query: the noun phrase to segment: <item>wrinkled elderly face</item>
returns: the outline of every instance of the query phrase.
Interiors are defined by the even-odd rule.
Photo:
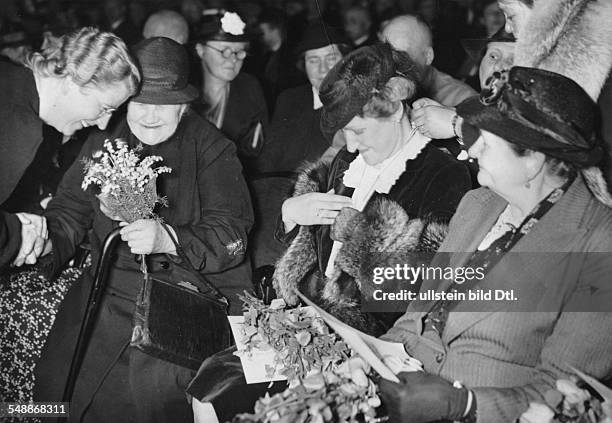
[[[132,101],[128,104],[127,119],[128,125],[132,133],[143,143],[149,145],[155,145],[164,142],[173,135],[187,106],[186,104],[168,105],[160,105],[148,104]]]
[[[331,68],[342,59],[342,55],[337,46],[334,44],[323,47],[317,49],[307,50],[304,55],[304,63],[307,76],[312,86],[317,90],[318,90],[323,80]]]
[[[368,165],[374,166],[379,164],[392,155],[399,145],[398,130],[398,123],[389,118],[379,118],[355,116],[341,131],[346,141],[348,151],[353,152],[358,151]]]
[[[499,0],[499,5],[506,18],[506,31],[513,34],[517,40],[520,36],[521,29],[525,24],[531,13],[530,7],[518,0]]]
[[[520,189],[525,183],[527,179],[527,173],[526,158],[518,155],[511,147],[509,142],[498,136],[486,130],[481,130],[481,134],[477,141],[469,148],[468,155],[478,161],[479,171],[477,177],[479,184],[492,190],[505,198]]]
[[[514,55],[515,43],[511,42],[492,42],[488,43],[486,52],[479,66],[479,74],[481,89],[488,87],[490,79],[494,72],[500,72],[504,70],[508,70],[512,67],[514,60]]]
[[[197,44],[196,48],[201,61],[204,72],[224,82],[230,82],[235,79],[242,67],[244,60],[248,43],[244,42],[208,41],[203,44]]]

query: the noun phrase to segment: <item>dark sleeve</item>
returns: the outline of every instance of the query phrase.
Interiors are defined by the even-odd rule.
[[[15,106],[9,111],[9,115],[5,115],[6,110],[0,111],[0,119],[4,120],[0,125],[0,204],[4,203],[11,194],[33,160],[42,141],[42,122],[35,113],[24,106]]]
[[[456,210],[462,198],[471,188],[471,179],[468,168],[460,162],[452,159],[437,170],[432,176],[426,187],[423,197],[426,201],[422,208],[420,215],[424,217],[428,217],[435,221],[449,222]]]
[[[285,92],[280,95],[276,102],[274,115],[269,126],[265,132],[265,142],[261,153],[258,159],[260,172],[270,172],[278,170],[279,163],[283,160],[284,147],[283,142],[282,130],[285,124],[290,106],[290,102],[286,101],[288,97]]]
[[[91,158],[93,151],[102,149],[102,142],[100,136],[93,136],[88,139],[74,162],[65,174],[58,188],[56,196],[50,201],[44,215],[47,219],[49,234],[53,247],[53,272],[54,276],[73,256],[77,247],[84,239],[92,224],[94,213],[90,194],[82,189],[81,184],[84,177],[84,158]]]
[[[18,252],[21,244],[21,224],[16,215],[0,211],[0,269],[11,261]]]
[[[242,174],[242,168],[236,154],[234,144],[224,138],[220,138],[198,153],[198,178],[200,201],[200,221],[187,225],[173,226],[185,253],[195,268],[206,273],[220,272],[240,264],[246,258],[247,235],[254,221],[253,212],[248,190]]]

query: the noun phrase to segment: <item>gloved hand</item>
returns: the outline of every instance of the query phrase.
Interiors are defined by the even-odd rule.
[[[466,388],[456,388],[449,382],[438,376],[420,372],[404,372],[397,375],[401,383],[396,383],[382,379],[379,383],[382,398],[387,410],[391,423],[422,423],[443,420],[461,420],[465,413],[468,400],[469,392]]]

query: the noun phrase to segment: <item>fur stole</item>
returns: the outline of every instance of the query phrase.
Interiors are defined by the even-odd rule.
[[[448,229],[448,224],[420,219],[410,219],[404,209],[395,201],[388,199],[379,199],[369,202],[363,212],[358,214],[349,224],[349,232],[336,258],[336,270],[330,278],[317,274],[316,284],[304,287],[303,280],[318,267],[313,230],[305,226],[300,227],[298,233],[283,256],[277,262],[273,282],[277,295],[291,305],[299,303],[293,289],[306,290],[305,294],[313,298],[326,309],[354,327],[372,333],[371,327],[360,308],[360,296],[371,294],[374,267],[391,267],[398,263],[410,263],[410,252],[435,252],[445,237]],[[317,162],[305,168],[298,178],[293,196],[297,196],[311,192],[326,192],[327,180],[330,170],[328,162]]]
[[[596,101],[612,66],[612,0],[537,0],[526,24],[522,27],[517,41],[515,53],[515,65],[544,69],[561,74],[575,81]]]

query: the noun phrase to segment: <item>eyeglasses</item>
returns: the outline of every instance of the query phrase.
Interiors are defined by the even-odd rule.
[[[105,116],[108,115],[112,115],[116,110],[116,108],[112,108],[105,105],[102,105],[101,111],[96,119],[100,119]]]
[[[210,45],[206,44],[206,47],[208,47],[220,53],[224,58],[228,59],[232,57],[232,56],[236,58],[238,60],[244,60],[247,55],[247,51],[245,50],[241,50],[235,51],[228,47],[221,49],[216,48]]]

